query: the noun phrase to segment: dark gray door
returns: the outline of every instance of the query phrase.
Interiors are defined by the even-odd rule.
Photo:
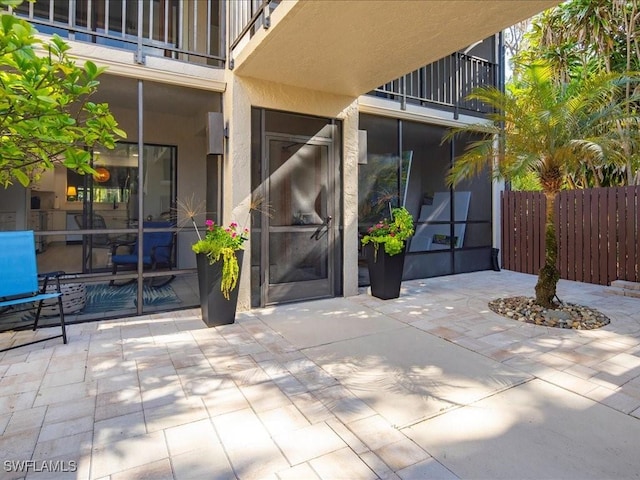
[[[266,304],[334,296],[333,250],[335,241],[334,198],[335,183],[332,141],[325,138],[314,138],[266,134],[263,171],[269,174],[265,181],[269,214],[265,214],[261,257],[265,274],[262,290],[262,305]]]

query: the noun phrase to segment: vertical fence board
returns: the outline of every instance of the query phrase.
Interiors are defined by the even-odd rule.
[[[618,264],[617,279],[626,279],[626,270],[627,254],[626,250],[627,246],[626,239],[626,219],[627,215],[626,198],[626,192],[624,188],[619,188],[618,191],[617,203],[618,219],[617,229],[618,235]]]
[[[526,266],[527,272],[534,272],[534,267],[535,251],[533,247],[534,243],[533,241],[535,237],[534,232],[534,225],[533,221],[534,217],[534,205],[532,192],[528,192],[525,196],[526,208],[526,217],[527,233],[526,237],[527,253],[527,264]]]
[[[608,217],[607,236],[608,267],[607,280],[607,284],[617,279],[617,253],[618,249],[617,224],[617,210],[616,205],[618,192],[618,188],[608,189],[607,212]]]
[[[502,213],[503,223],[503,241],[502,245],[503,255],[503,268],[513,270],[512,252],[513,248],[513,211],[510,204],[511,196],[511,191],[505,191],[502,196],[503,200],[503,209]]]
[[[563,241],[568,233],[565,227],[567,220],[567,214],[565,197],[557,194],[555,202],[555,222],[557,245],[558,243],[557,260],[556,265],[561,275],[567,269],[567,257],[568,253],[565,248],[566,242]]]
[[[545,238],[546,228],[546,197],[540,193],[538,199],[539,210],[541,213],[538,219],[538,225],[540,233],[538,241],[538,248],[539,252],[538,267],[536,273],[541,269],[544,264],[545,258],[545,254],[546,242]]]
[[[635,267],[637,262],[636,255],[637,244],[635,239],[636,235],[635,208],[635,187],[625,187],[627,203],[626,232],[627,252],[627,260],[625,268],[625,280],[635,281]]]
[[[524,247],[524,222],[522,210],[522,200],[521,196],[514,196],[514,201],[516,208],[515,214],[516,216],[515,220],[516,228],[516,249],[515,266],[518,271],[526,272],[524,259],[525,261],[526,251]]]
[[[530,192],[529,199],[529,211],[530,213],[528,221],[529,225],[529,238],[528,243],[531,255],[529,270],[532,274],[537,274],[539,270],[539,266],[540,251],[537,242],[538,232],[538,227],[536,219],[537,212],[539,209],[538,199],[534,192]]]
[[[534,256],[533,263],[533,271],[537,274],[542,266],[541,258],[544,258],[544,236],[542,233],[542,227],[540,223],[540,216],[541,212],[544,212],[544,206],[541,195],[532,192],[532,200],[534,207],[532,219],[533,234],[534,236],[532,240]]]
[[[585,263],[590,250],[588,242],[585,242],[585,238],[584,231],[586,227],[584,218],[586,213],[588,216],[588,211],[584,210],[589,207],[585,203],[585,199],[581,191],[574,191],[566,193],[575,195],[576,211],[574,219],[581,223],[581,227],[579,233],[574,229],[575,234],[573,240],[576,246],[576,251],[575,256],[577,261],[575,266],[576,270],[575,280],[583,282],[585,281],[585,273],[587,270]]]
[[[511,222],[509,232],[511,247],[511,255],[510,262],[511,268],[517,271],[515,260],[517,255],[516,248],[516,220],[515,197],[511,192],[509,198],[510,213],[509,217]]]
[[[598,268],[599,273],[597,283],[601,285],[608,285],[608,257],[609,259],[608,248],[607,230],[608,222],[608,189],[604,188],[598,188],[598,195],[597,203],[599,211],[598,214],[599,219],[598,252],[599,263]]]
[[[505,264],[505,259],[509,253],[505,250],[509,247],[509,243],[506,236],[508,223],[508,219],[505,217],[509,214],[505,204],[506,191],[502,191],[500,194],[500,200],[501,222],[500,238],[501,246],[501,259],[500,263],[503,268],[507,268]]]
[[[589,283],[598,284],[599,282],[599,249],[598,245],[599,241],[599,207],[597,201],[598,198],[597,189],[585,190],[585,196],[589,197],[590,207],[589,214],[590,212],[590,230],[589,235],[585,240],[590,242],[591,253],[590,258]]]
[[[634,197],[635,201],[634,203],[635,233],[635,243],[634,241],[635,249],[635,277],[630,281],[640,282],[640,215],[640,188],[636,188]]]
[[[574,192],[561,192],[560,196],[564,198],[567,212],[567,223],[565,227],[567,231],[567,235],[565,240],[567,244],[568,258],[567,262],[566,279],[575,280],[579,274],[579,270],[576,265],[576,259],[578,254],[576,250],[577,237],[575,227],[575,216],[577,215],[578,207],[578,199]]]

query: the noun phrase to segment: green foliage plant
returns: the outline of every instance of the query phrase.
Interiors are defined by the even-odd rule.
[[[377,259],[378,248],[383,244],[385,253],[391,256],[401,253],[405,247],[405,241],[414,234],[414,224],[412,216],[404,207],[392,209],[391,221],[385,217],[368,229],[367,233],[361,240],[362,246],[372,243],[375,250],[375,255]]]
[[[230,297],[230,292],[236,287],[239,276],[239,266],[236,254],[236,251],[243,249],[243,244],[248,238],[249,231],[246,227],[240,232],[238,232],[238,223],[232,222],[227,228],[216,224],[212,220],[208,219],[205,221],[206,232],[203,238],[196,226],[196,232],[199,238],[192,246],[192,250],[197,254],[203,254],[207,256],[210,264],[220,261],[222,258],[222,268],[221,291],[224,297],[228,300]]]
[[[567,0],[533,18],[530,31],[524,36],[521,49],[514,59],[514,73],[517,78],[522,68],[542,58],[551,68],[556,82],[565,84],[584,82],[584,89],[590,88],[589,81],[602,74],[616,74],[636,78],[636,82],[628,81],[616,94],[626,100],[623,105],[628,119],[638,115],[638,87],[637,78],[640,67],[640,0]],[[640,185],[640,143],[637,138],[637,129],[634,121],[616,121],[606,126],[609,134],[618,145],[619,161],[611,162],[595,171],[586,165],[583,174],[567,180],[575,187],[587,187]]]
[[[91,166],[91,149],[98,146],[113,149],[118,138],[126,138],[126,133],[120,129],[107,104],[90,102],[90,96],[96,92],[99,83],[98,79],[104,70],[88,60],[80,67],[69,55],[70,46],[56,35],[45,41],[36,36],[37,32],[31,24],[5,11],[0,15],[0,182],[5,188],[17,181],[25,187],[39,178],[42,172],[59,164],[82,173],[95,173]],[[16,6],[22,2],[14,0],[0,0],[1,7]]]

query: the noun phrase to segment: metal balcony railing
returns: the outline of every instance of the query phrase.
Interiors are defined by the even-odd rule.
[[[260,27],[266,28],[270,28],[270,14],[279,4],[281,0],[235,0],[229,3],[229,39],[231,52],[248,33],[250,39]]]
[[[165,57],[187,62],[224,68],[225,58],[224,0],[201,0],[193,1],[171,0],[39,0],[35,3],[25,2],[12,10],[14,14],[26,19],[44,34],[57,34],[64,38],[134,51],[138,62],[144,63],[145,56]]]
[[[470,100],[465,97],[476,88],[482,86],[498,86],[498,64],[458,52],[410,73],[398,79],[391,81],[369,93],[371,95],[399,101],[402,109],[406,109],[407,104],[415,104],[423,106],[434,105],[442,106],[453,109],[456,114],[459,110],[463,110],[467,113],[476,113],[481,114],[488,113],[492,110],[486,105],[476,100]]]

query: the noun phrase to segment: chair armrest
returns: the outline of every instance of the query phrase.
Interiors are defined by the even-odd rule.
[[[111,254],[116,256],[118,248],[125,246],[129,247],[133,247],[137,240],[133,239],[115,239],[110,245]]]
[[[42,286],[42,293],[46,293],[48,284],[50,279],[54,279],[57,286],[58,292],[60,291],[60,277],[66,274],[64,271],[54,271],[52,272],[47,272],[38,274],[38,281],[43,281]]]
[[[172,242],[164,245],[154,245],[151,249],[149,253],[150,257],[155,263],[157,256],[165,257],[170,260],[172,252],[173,244]],[[166,252],[166,254],[163,253]]]
[[[38,273],[38,278],[39,280],[47,278],[52,278],[59,277],[66,274],[66,272],[64,271],[54,271],[52,272]]]

